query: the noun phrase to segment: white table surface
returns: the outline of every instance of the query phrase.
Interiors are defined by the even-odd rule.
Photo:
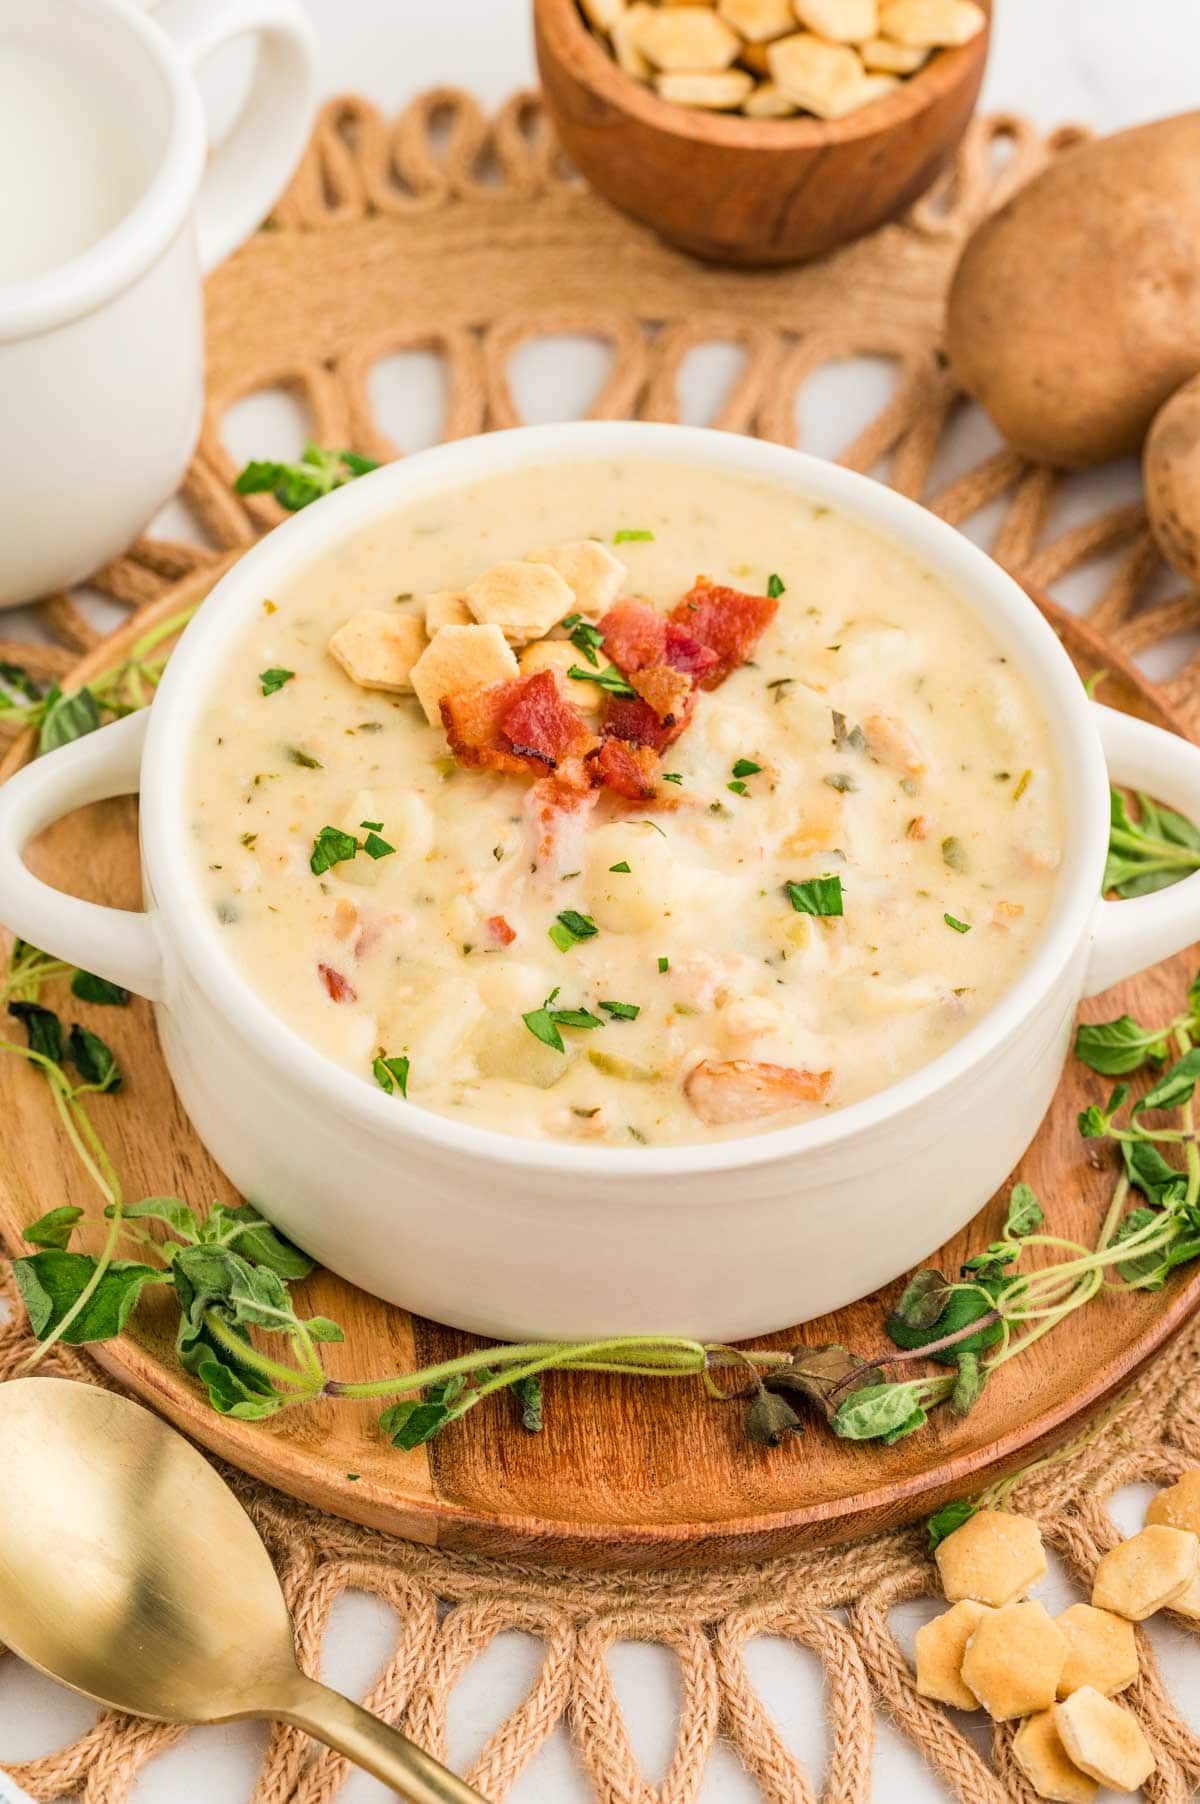
[[[1197,104],[1200,93],[1200,7],[1195,0],[997,0],[998,24],[984,95],[985,106],[1023,111],[1044,127],[1074,118],[1110,130]],[[491,105],[534,77],[527,0],[305,0],[319,33],[324,91],[358,90],[391,112],[426,85],[462,83]],[[246,1804],[266,1733],[257,1726],[201,1730],[142,1774],[133,1796],[141,1804]],[[500,1638],[457,1688],[450,1715],[450,1755],[460,1770],[474,1758],[494,1726],[519,1702],[538,1664],[538,1644],[517,1634]],[[87,1704],[10,1660],[0,1663],[0,1765],[57,1749],[87,1727],[95,1714]],[[613,1650],[612,1665],[634,1747],[652,1784],[660,1781],[670,1757],[679,1681],[673,1655],[656,1647],[624,1645]],[[765,1638],[746,1650],[751,1673],[819,1786],[826,1744],[822,1693],[811,1658],[785,1642]],[[326,1678],[360,1695],[391,1649],[389,1614],[372,1599],[352,1594],[338,1606],[327,1646]],[[880,1721],[874,1795],[879,1804],[932,1804],[944,1795],[904,1738]],[[560,1729],[511,1793],[515,1804],[584,1804],[589,1795],[567,1734]],[[1200,1720],[1200,1645],[1174,1629],[1154,1630],[1176,1698]],[[291,423],[284,412],[254,403],[230,424],[235,453],[269,455],[287,449]],[[756,1804],[760,1794],[728,1748],[718,1747],[703,1788],[704,1804]],[[1125,1533],[1140,1527],[1148,1489],[1136,1486],[1120,1494],[1114,1510]],[[235,58],[210,74],[211,103],[221,113],[241,74]],[[808,423],[811,449],[834,449],[831,396]],[[1126,497],[1137,472],[1118,468],[1091,479],[1092,493]],[[392,1794],[360,1774],[345,1788],[345,1804],[369,1804]],[[1074,1600],[1073,1586],[1055,1571],[1042,1592],[1052,1612]],[[552,371],[534,363],[527,372],[532,401],[549,400]],[[906,1637],[933,1612],[933,1606],[914,1604],[896,1613]],[[427,395],[393,397],[411,420],[428,409]],[[1086,584],[1075,584],[1063,597],[1078,606],[1087,600]],[[161,524],[179,530],[183,522],[169,514]],[[581,373],[588,351],[578,347]]]

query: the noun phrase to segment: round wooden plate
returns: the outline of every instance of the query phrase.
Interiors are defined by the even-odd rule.
[[[704,1400],[698,1384],[553,1376],[547,1381],[545,1432],[524,1434],[505,1403],[484,1406],[425,1448],[399,1454],[378,1434],[371,1406],[330,1403],[297,1410],[263,1426],[215,1415],[172,1357],[172,1300],[151,1293],[128,1335],[95,1351],[105,1369],[209,1449],[285,1491],[336,1514],[430,1544],[581,1564],[636,1566],[749,1558],[859,1536],[932,1510],[949,1497],[977,1490],[1071,1435],[1081,1416],[1117,1393],[1200,1303],[1200,1271],[1192,1270],[1159,1294],[1102,1298],[1089,1308],[1087,1326],[1071,1321],[1001,1370],[968,1419],[939,1415],[929,1429],[892,1447],[837,1441],[818,1426],[772,1453],[749,1447],[739,1432],[739,1412]],[[232,1194],[180,1111],[163,1066],[147,1005],[121,1011],[71,1007],[113,1043],[128,1077],[123,1094],[95,1099],[94,1115],[131,1195],[177,1194],[197,1206]],[[59,1129],[42,1081],[24,1061],[0,1058],[0,1228],[14,1249],[25,1226],[53,1205],[96,1202]],[[335,1376],[360,1378],[407,1370],[466,1350],[469,1337],[389,1307],[323,1271],[309,1281],[307,1305],[345,1327],[345,1345],[326,1349]],[[1043,1198],[1054,1232],[1093,1239],[1112,1182],[1107,1154],[1078,1139],[1074,1115],[1103,1082],[1075,1065],[1065,1077],[1050,1116],[1019,1170]],[[38,842],[30,860],[47,880],[92,899],[135,908],[140,896],[135,803],[105,803],[61,823]],[[1145,681],[1081,621],[1041,601],[1084,676],[1105,667],[1104,699],[1176,731],[1184,730]],[[1093,1020],[1128,1010],[1153,1020],[1173,1014],[1193,971],[1187,954],[1087,1006]],[[865,1352],[883,1348],[883,1310],[889,1291],[776,1341],[843,1342]],[[1003,1209],[996,1202],[934,1260],[950,1271],[998,1231]],[[113,665],[148,621],[145,617],[106,642],[78,668],[77,682]],[[152,612],[164,619],[212,583],[209,571],[172,591]],[[18,744],[0,768],[6,777],[30,755]]]

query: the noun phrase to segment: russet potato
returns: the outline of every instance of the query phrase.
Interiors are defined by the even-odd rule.
[[[1156,414],[1144,449],[1143,470],[1147,510],[1157,543],[1166,561],[1192,584],[1200,587],[1200,375],[1181,387]]]
[[[1139,449],[1158,407],[1200,366],[1200,119],[1200,110],[1123,132],[1065,153],[986,221],[969,240],[953,280],[947,311],[947,346],[954,372],[1012,445],[1032,458],[1065,467],[1086,467]]]

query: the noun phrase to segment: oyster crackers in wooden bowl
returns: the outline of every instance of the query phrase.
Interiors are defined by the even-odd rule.
[[[706,259],[742,265],[783,264],[811,259],[876,228],[918,197],[949,162],[972,114],[987,58],[992,0],[718,0],[714,5],[620,0],[534,0],[535,38],[546,104],[567,155],[598,193],[681,248]]]

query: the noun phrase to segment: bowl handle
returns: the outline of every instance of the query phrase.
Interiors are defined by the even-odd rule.
[[[1142,897],[1098,904],[1094,941],[1083,994],[1097,993],[1181,951],[1200,938],[1200,871],[1168,888]],[[1200,748],[1177,735],[1100,704],[1093,703],[1111,781],[1152,795],[1200,825]]]
[[[70,811],[91,803],[137,792],[149,710],[142,710],[36,759],[0,787],[0,920],[20,937],[47,952],[153,1000],[161,999],[164,986],[160,949],[148,915],[87,902],[54,889],[37,878],[23,861],[24,848],[38,833]]]

